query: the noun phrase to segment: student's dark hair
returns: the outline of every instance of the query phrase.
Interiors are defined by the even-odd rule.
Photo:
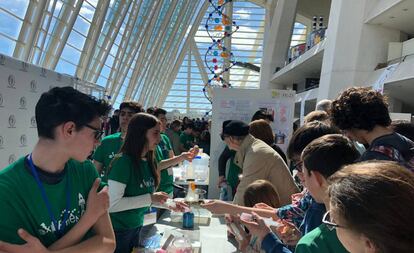
[[[386,99],[381,93],[370,88],[362,87],[352,87],[341,93],[338,98],[333,101],[330,113],[332,123],[342,130],[359,129],[370,131],[377,125],[385,127],[389,126],[392,123],[389,115],[388,106]]]
[[[127,132],[124,143],[121,148],[120,152],[127,155],[132,158],[137,169],[140,170],[141,155],[144,149],[148,145],[148,141],[146,137],[148,130],[154,127],[159,123],[158,119],[154,116],[146,113],[136,113],[131,119],[129,123]],[[155,151],[147,151],[146,158],[148,162],[155,180],[156,188],[159,184],[160,180],[155,161]]]
[[[148,107],[146,111],[149,115],[150,114],[154,115],[154,113],[156,109],[156,107]]]
[[[190,121],[189,123],[185,124],[184,125],[184,129],[191,128],[189,129],[195,130],[195,126],[194,122]]]
[[[140,103],[132,101],[125,101],[120,104],[120,106],[119,110],[126,108],[130,109],[136,113],[143,112],[144,112],[142,105]]]
[[[210,143],[211,138],[210,133],[208,130],[203,130],[205,131],[202,131],[200,138],[202,141]]]
[[[324,122],[328,120],[329,120],[329,114],[324,111],[313,111],[309,113],[304,117],[304,123],[307,123],[315,121],[320,121]]]
[[[181,125],[181,121],[179,120],[173,120],[170,125],[171,128],[178,127],[182,126]]]
[[[392,121],[391,125],[394,131],[406,137],[412,141],[414,141],[414,124],[410,123],[412,122],[401,120],[395,120],[397,121]]]
[[[274,187],[269,181],[265,180],[257,180],[252,183],[248,185],[246,189],[243,197],[244,199],[244,203],[246,207],[252,207],[256,204],[260,203],[264,203],[274,208],[280,207],[280,199],[278,193]]]
[[[160,115],[166,115],[167,113],[167,111],[161,108],[156,108],[153,113],[154,116],[157,117]]]
[[[35,107],[35,114],[37,125],[38,136],[43,138],[54,139],[54,130],[57,126],[70,121],[75,123],[77,131],[79,130],[92,121],[97,117],[101,117],[107,115],[111,108],[109,104],[104,101],[83,93],[71,87],[67,86],[68,87],[55,87],[44,93],[41,96]]]
[[[256,138],[261,140],[270,146],[275,143],[275,137],[272,129],[270,125],[265,120],[261,119],[260,120],[256,120],[249,123],[249,133],[255,137]]]
[[[360,153],[356,149],[351,141],[346,137],[340,134],[328,134],[330,135],[325,135],[314,140],[304,148],[302,155],[302,160],[305,167],[309,174],[313,171],[317,171],[326,178],[330,176],[340,169],[341,167],[355,162],[360,157]]]
[[[274,117],[269,113],[262,109],[261,109],[257,111],[256,111],[252,117],[251,121],[253,121],[261,119],[268,120],[272,122],[274,121]]]
[[[309,143],[318,138],[325,135],[330,134],[337,134],[341,132],[336,128],[319,121],[315,121],[303,125],[295,131],[289,143],[287,150],[287,154],[288,158],[292,160],[296,157],[300,157],[303,150]]]
[[[330,210],[340,219],[343,224],[339,224],[359,235],[361,234],[368,238],[377,247],[377,252],[386,253],[408,253],[413,252],[414,246],[413,230],[414,224],[413,214],[414,206],[414,174],[405,168],[394,162],[386,161],[370,161],[359,163],[346,166],[341,170],[332,175],[329,179]]]

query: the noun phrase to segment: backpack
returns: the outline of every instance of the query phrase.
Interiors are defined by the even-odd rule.
[[[374,146],[369,149],[369,151],[373,151],[381,153],[389,157],[392,161],[396,161],[397,162],[402,166],[410,170],[410,171],[414,173],[414,147],[410,148],[407,152],[402,153],[397,149],[392,146],[380,145],[376,146]]]

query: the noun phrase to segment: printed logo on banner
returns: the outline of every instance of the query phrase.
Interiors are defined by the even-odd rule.
[[[45,77],[46,77],[47,70],[45,69],[47,68],[41,68],[41,72],[40,76]]]
[[[0,149],[3,149],[4,148],[3,144],[4,146],[4,140],[3,136],[0,135]]]
[[[30,128],[36,128],[37,127],[36,120],[35,116],[32,116],[30,120]]]
[[[29,64],[25,62],[21,62],[22,66],[22,68],[20,70],[24,72],[27,72],[29,67]]]
[[[20,137],[20,145],[21,143],[20,147],[26,147],[27,145],[27,136],[24,134],[23,133]]]
[[[37,84],[36,80],[32,80],[30,83],[30,92],[36,93],[37,91]]]
[[[0,54],[0,65],[5,65],[6,58],[5,55]]]
[[[16,120],[15,115],[11,114],[13,115],[10,115],[8,120],[9,124],[9,128],[15,128],[16,122]]]
[[[57,74],[57,79],[56,80],[60,82],[62,79],[62,74],[58,73]]]
[[[3,104],[3,96],[0,92],[0,107],[4,107]]]
[[[18,109],[22,109],[26,110],[27,108],[26,109],[27,103],[26,98],[25,97],[21,97],[20,100],[20,108]]]
[[[8,80],[8,88],[13,88],[13,89],[17,88],[15,86],[15,76],[13,75],[9,75]]]
[[[8,160],[9,164],[11,164],[16,161],[16,156],[13,154],[10,155]]]

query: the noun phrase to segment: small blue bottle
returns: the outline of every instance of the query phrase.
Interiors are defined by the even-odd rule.
[[[190,211],[191,212],[185,212],[183,215],[183,228],[190,229],[192,229],[194,226],[194,213]]]
[[[224,182],[220,184],[220,192],[219,199],[223,201],[227,201],[229,200],[228,191],[228,187],[227,183]]]

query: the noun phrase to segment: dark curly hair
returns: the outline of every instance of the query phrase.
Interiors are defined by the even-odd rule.
[[[333,101],[330,113],[331,117],[331,122],[341,130],[360,129],[371,131],[377,125],[385,127],[389,126],[391,122],[388,109],[388,104],[385,97],[380,93],[370,88],[362,87],[352,87],[341,93],[338,98]]]

